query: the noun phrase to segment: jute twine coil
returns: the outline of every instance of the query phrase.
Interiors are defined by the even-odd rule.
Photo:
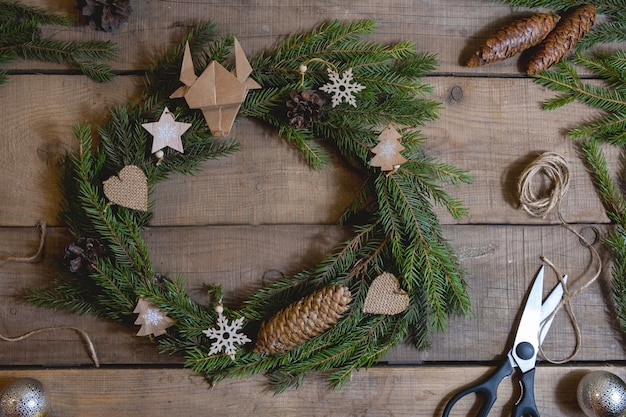
[[[11,342],[17,342],[28,338],[37,334],[50,331],[67,330],[71,330],[77,332],[85,342],[92,360],[97,368],[99,365],[99,360],[93,343],[88,334],[81,329],[73,326],[53,326],[33,330],[16,337],[10,337],[0,334],[0,340]],[[44,246],[47,233],[46,225],[46,221],[41,221],[37,226],[40,236],[39,246],[34,254],[29,256],[7,256],[3,258],[0,258],[0,262],[4,262],[8,261],[13,262],[22,262],[31,263],[37,261],[40,257],[43,251]]]
[[[519,200],[522,208],[532,216],[544,218],[555,209],[560,224],[575,235],[590,251],[592,257],[598,264],[596,273],[575,291],[571,292],[563,278],[564,276],[552,262],[544,256],[540,258],[553,269],[559,280],[564,292],[561,302],[546,321],[554,317],[561,308],[565,308],[572,323],[575,333],[575,347],[569,356],[558,360],[547,357],[540,344],[539,350],[543,358],[549,362],[556,364],[561,364],[570,361],[579,351],[582,341],[582,333],[572,307],[572,300],[597,280],[602,271],[602,261],[599,254],[589,241],[571,227],[563,218],[560,208],[563,199],[569,187],[570,177],[568,164],[562,156],[553,152],[545,152],[540,155],[524,170],[518,183]],[[537,175],[545,175],[551,182],[550,192],[542,193],[536,192],[533,186],[533,181]]]

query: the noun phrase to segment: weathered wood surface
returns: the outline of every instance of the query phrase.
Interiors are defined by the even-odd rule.
[[[389,416],[406,417],[440,415],[449,397],[451,384],[463,386],[484,375],[490,368],[482,366],[461,366],[457,368],[433,366],[376,367],[354,373],[352,380],[339,392],[329,390],[325,380],[319,375],[311,376],[299,390],[286,392],[277,397],[267,390],[263,377],[257,376],[242,380],[225,381],[210,390],[204,380],[183,370],[173,369],[80,369],[8,370],[0,373],[0,384],[7,383],[16,378],[32,377],[41,381],[48,393],[52,408],[50,417],[73,416],[108,417],[112,416],[193,415],[213,415],[228,416],[251,415],[281,415],[293,417],[326,416],[348,416],[371,417]],[[546,367],[539,366],[536,378],[536,400],[541,406],[542,415],[557,416],[584,417],[576,402],[575,390],[579,380],[589,371],[600,369],[618,373],[626,371],[625,367],[599,366]],[[517,384],[507,380],[502,385],[490,416],[509,415],[507,411],[519,394]],[[471,396],[452,410],[451,417],[466,416],[469,409],[477,410]]]
[[[0,257],[31,254],[37,247],[36,222],[46,220],[51,227],[42,261],[33,263],[0,262],[0,334],[13,337],[39,327],[73,325],[89,331],[104,368],[95,370],[78,335],[68,330],[44,333],[19,342],[0,342],[0,387],[19,376],[31,376],[43,381],[51,397],[55,416],[156,415],[257,415],[322,416],[439,415],[451,393],[488,371],[492,361],[501,358],[528,284],[545,255],[567,274],[575,290],[594,269],[588,252],[551,214],[545,219],[531,218],[517,206],[516,185],[520,173],[540,151],[556,151],[568,159],[573,183],[562,205],[563,216],[592,241],[606,260],[602,278],[572,302],[584,337],[574,366],[540,366],[537,372],[537,401],[543,416],[582,416],[575,403],[575,386],[586,370],[609,369],[626,379],[626,369],[616,365],[626,360],[622,333],[616,329],[609,289],[610,256],[599,242],[611,228],[587,174],[564,130],[595,114],[578,103],[550,114],[541,110],[540,102],[553,95],[519,73],[516,59],[473,70],[459,65],[487,33],[520,11],[487,0],[358,2],[283,0],[271,2],[225,1],[200,2],[153,1],[133,2],[131,21],[117,34],[96,33],[86,28],[44,29],[44,34],[62,39],[110,39],[118,44],[119,54],[112,66],[123,74],[107,85],[97,84],[58,65],[24,61],[1,66],[12,71],[9,82],[0,87],[1,122],[0,209]],[[471,215],[457,222],[440,210],[444,231],[462,260],[473,304],[473,315],[466,318],[452,317],[447,332],[434,335],[431,350],[418,352],[408,344],[395,349],[374,369],[358,372],[340,392],[331,392],[320,375],[313,376],[301,389],[273,397],[262,376],[223,383],[211,391],[201,379],[180,368],[182,358],[159,355],[147,339],[134,336],[135,330],[99,319],[37,309],[19,299],[26,288],[45,284],[54,278],[55,263],[70,239],[56,218],[60,199],[55,183],[59,158],[74,147],[70,129],[79,121],[96,125],[106,118],[106,108],[138,97],[142,83],[137,71],[147,68],[155,56],[177,40],[198,19],[213,19],[222,31],[236,34],[249,55],[261,51],[286,35],[334,19],[377,19],[378,32],[371,38],[382,41],[414,40],[418,49],[436,53],[441,66],[425,80],[434,87],[433,97],[443,104],[439,119],[422,128],[430,155],[472,171],[474,183],[450,191],[467,203]],[[242,152],[204,164],[201,174],[175,177],[157,187],[154,217],[145,233],[156,269],[167,274],[179,272],[187,276],[191,293],[201,304],[203,283],[222,283],[228,303],[236,304],[266,281],[312,266],[350,234],[334,224],[362,180],[337,157],[324,172],[313,172],[274,132],[252,121],[241,120],[231,134],[242,142]],[[564,313],[559,314],[544,347],[552,359],[567,356],[575,346],[572,327]],[[493,415],[506,415],[517,393],[512,384],[503,384]],[[23,2],[74,15],[74,0],[27,0]],[[619,153],[610,149],[611,162],[617,167]],[[461,415],[473,405],[465,403],[455,410]],[[546,287],[557,282],[549,273]]]

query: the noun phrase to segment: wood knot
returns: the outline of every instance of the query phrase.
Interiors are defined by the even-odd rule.
[[[460,102],[463,100],[464,92],[463,94],[463,89],[459,86],[454,86],[450,91],[449,96],[449,100],[453,102]]]

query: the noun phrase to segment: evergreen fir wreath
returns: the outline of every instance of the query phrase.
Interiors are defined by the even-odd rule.
[[[248,91],[238,114],[263,121],[297,149],[314,169],[323,169],[329,157],[317,138],[329,143],[363,174],[363,188],[341,220],[354,229],[355,235],[314,268],[270,283],[251,294],[241,306],[223,306],[221,287],[209,285],[210,305],[198,305],[188,297],[184,276],[165,277],[155,270],[140,232],[150,219],[150,207],[134,202],[132,207],[109,201],[107,191],[128,178],[146,185],[150,196],[155,184],[174,172],[194,173],[203,160],[225,156],[239,148],[234,139],[214,138],[206,126],[204,110],[189,109],[186,93],[200,77],[218,75],[218,65],[231,55],[232,38],[219,38],[211,22],[197,25],[176,48],[164,55],[147,75],[147,91],[140,103],[123,105],[111,111],[110,120],[95,132],[90,126],[78,125],[74,130],[79,150],[67,159],[64,181],[64,220],[77,241],[65,252],[69,268],[61,269],[60,276],[48,289],[31,289],[29,301],[42,307],[94,314],[140,328],[139,335],[151,334],[163,353],[184,354],[187,367],[212,381],[264,372],[277,392],[300,384],[311,371],[328,371],[331,386],[342,387],[355,369],[369,366],[381,359],[390,348],[410,338],[417,348],[427,348],[432,332],[444,330],[450,314],[467,314],[470,304],[458,259],[443,235],[433,207],[441,204],[457,219],[467,213],[464,204],[444,191],[443,184],[458,185],[472,181],[467,172],[423,154],[419,126],[437,117],[438,104],[425,96],[432,90],[420,77],[437,66],[434,55],[416,52],[410,41],[385,45],[362,39],[374,30],[374,21],[343,22],[333,21],[304,33],[293,34],[263,53],[249,58],[252,80],[236,66],[237,83],[262,86]],[[410,301],[388,314],[366,313],[362,308],[372,282],[383,273],[397,277],[385,290]],[[176,120],[175,139],[182,138],[183,152],[167,147],[153,154],[150,145],[152,138],[143,125],[154,131],[159,123],[171,123]],[[378,148],[377,158],[388,153],[397,163],[384,171],[370,163],[382,132],[391,132],[392,146]],[[180,73],[186,49],[192,55],[195,68]],[[182,98],[170,98],[173,92],[182,89]],[[330,101],[331,95],[341,93],[341,99]]]

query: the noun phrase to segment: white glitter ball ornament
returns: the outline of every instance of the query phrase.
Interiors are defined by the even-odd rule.
[[[614,374],[606,371],[594,371],[585,375],[578,384],[577,393],[577,398],[579,406],[586,415],[590,417],[622,417],[626,411],[626,385],[623,380]]]

